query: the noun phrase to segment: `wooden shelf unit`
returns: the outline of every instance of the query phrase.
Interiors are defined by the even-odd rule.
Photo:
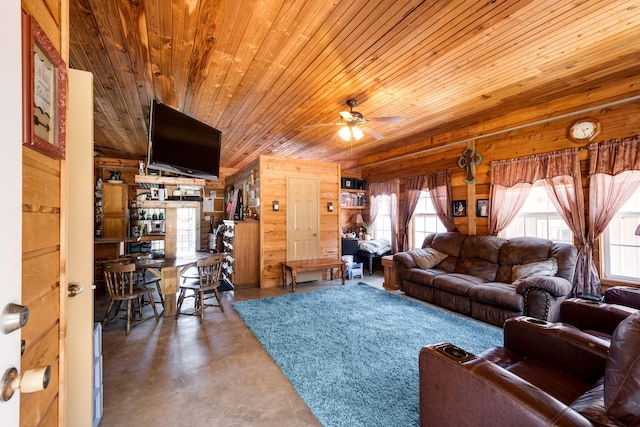
[[[340,190],[341,192],[340,202],[341,208],[350,209],[366,209],[368,204],[368,200],[367,199],[368,195],[366,190],[358,190],[344,189],[344,188]]]
[[[137,203],[139,208],[159,208],[165,210],[165,258],[175,258],[177,250],[177,209],[187,207],[200,208],[202,201],[178,200],[153,200],[141,200]],[[135,175],[135,182],[141,188],[159,188],[162,184],[167,190],[167,194],[172,194],[172,190],[176,189],[180,186],[195,187],[199,189],[200,195],[206,183],[205,179],[195,178],[171,177],[156,175]]]
[[[223,249],[228,255],[223,268],[223,274],[225,278],[235,286],[242,286],[259,285],[260,280],[259,257],[259,221],[242,221],[224,220],[225,227],[223,233]]]
[[[170,186],[177,186],[181,185],[188,186],[196,186],[204,188],[206,183],[206,180],[199,178],[171,177],[156,175],[135,175],[135,183],[144,188],[150,188],[161,185]]]
[[[234,254],[235,262],[233,276],[233,283],[237,286],[248,286],[259,285],[260,280],[259,241],[259,227],[260,225],[258,221],[236,221],[235,225],[234,250]]]
[[[163,209],[172,208],[178,208],[191,207],[198,208],[202,202],[195,201],[175,200],[167,200],[163,201],[155,200],[143,200],[137,204],[142,208],[165,208]]]

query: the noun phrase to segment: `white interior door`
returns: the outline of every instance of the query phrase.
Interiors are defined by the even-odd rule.
[[[288,176],[287,181],[286,217],[287,225],[287,261],[317,259],[319,255],[319,180],[315,177],[302,177]],[[297,282],[317,280],[318,276],[316,271],[297,275]]]
[[[67,304],[67,388],[66,411],[69,426],[91,426],[93,415],[93,358],[92,345],[94,317],[93,307],[93,246],[94,224],[93,198],[94,194],[93,171],[93,83],[92,73],[70,69],[68,75],[67,150],[66,148],[68,206],[66,210],[68,221],[68,245],[67,264],[69,291]],[[75,294],[82,287],[82,292]]]
[[[0,169],[0,181],[2,185],[2,209],[0,209],[0,221],[2,237],[0,241],[0,269],[3,273],[0,288],[0,313],[10,303],[20,304],[21,300],[21,258],[22,246],[21,242],[22,220],[22,154],[21,80],[21,13],[19,0],[5,0],[0,3],[0,16],[4,16],[0,31],[0,39],[4,41],[0,45],[0,91],[2,95],[0,106],[0,127],[3,141],[0,145],[0,155],[4,163]],[[20,371],[20,329],[8,334],[0,333],[0,376],[4,375],[7,369],[14,367]],[[0,418],[3,426],[14,427],[19,426],[20,395],[17,391],[8,402],[0,402]]]

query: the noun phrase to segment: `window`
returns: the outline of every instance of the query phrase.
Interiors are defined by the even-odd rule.
[[[437,215],[428,191],[422,190],[410,224],[410,236],[412,236],[412,240],[410,243],[411,249],[420,248],[425,237],[429,234],[438,232],[438,233],[447,231]]]
[[[177,208],[177,244],[176,251],[178,254],[183,253],[188,253],[196,251],[199,245],[199,223],[198,219],[199,215],[199,210],[195,208]]]
[[[571,231],[558,212],[548,196],[541,182],[535,182],[526,200],[519,213],[509,225],[504,229],[500,235],[507,238],[511,237],[526,236],[537,237],[551,240],[557,242],[573,243],[573,236]]]
[[[640,238],[636,233],[640,224],[640,187],[635,192],[610,222],[602,237],[603,248],[602,253],[604,264],[604,278],[640,283]]]
[[[381,200],[378,212],[375,223],[375,227],[373,233],[373,237],[376,239],[385,239],[391,242],[391,223],[389,205],[390,201],[390,197],[386,195],[379,196]]]

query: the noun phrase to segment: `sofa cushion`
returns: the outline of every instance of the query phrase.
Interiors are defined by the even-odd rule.
[[[558,270],[557,262],[553,257],[547,260],[520,265],[514,265],[512,268],[512,276],[513,284],[518,284],[522,281],[531,277],[538,276],[555,276]]]
[[[604,405],[604,384],[603,379],[600,379],[593,388],[580,396],[569,406],[596,425],[607,426],[626,426],[607,414]]]
[[[585,380],[553,365],[544,362],[533,358],[527,358],[522,361],[506,368],[510,372],[530,383],[554,397],[566,405],[570,405],[579,396],[589,390],[592,384]]]
[[[447,273],[443,271],[435,269],[425,269],[413,268],[399,271],[402,280],[406,280],[426,286],[432,286],[433,278]]]
[[[444,274],[433,278],[433,287],[450,293],[464,296],[468,296],[469,290],[473,287],[487,281],[478,277],[470,275],[454,273]]]
[[[467,258],[478,258],[483,259],[492,263],[497,264],[499,260],[500,248],[508,240],[494,236],[481,236],[471,235],[466,238],[462,247],[460,256],[462,259]]]
[[[447,273],[451,273],[455,271],[456,268],[459,261],[459,258],[452,256],[448,256],[438,265],[438,269],[443,271]]]
[[[434,267],[439,264],[442,260],[448,256],[448,255],[437,250],[433,248],[426,248],[422,249],[417,249],[408,251],[409,254],[413,259],[415,263],[420,268],[425,269],[429,269]]]
[[[453,257],[460,258],[461,252],[463,244],[468,235],[455,232],[447,232],[445,233],[439,233],[435,234],[431,243],[431,247],[439,251],[447,254]]]
[[[426,235],[423,241],[421,248],[431,247],[432,246],[432,242],[435,237],[438,234],[436,233],[432,233]]]
[[[551,258],[554,242],[544,239],[532,237],[516,237],[510,239],[502,245],[500,252],[499,261],[500,267],[495,280],[499,282],[510,283],[514,281],[511,276],[513,265],[523,265],[531,263],[544,261]]]
[[[574,276],[575,268],[577,260],[577,249],[574,245],[566,243],[554,243],[550,256],[556,259],[558,263],[558,269],[557,276],[563,278],[572,283]]]
[[[612,339],[605,375],[604,401],[607,412],[613,417],[630,425],[640,425],[640,310],[621,322],[614,332]]]
[[[480,284],[470,289],[469,294],[470,299],[485,304],[500,307],[516,312],[523,312],[524,307],[522,295],[515,292],[512,285],[503,283],[491,282],[492,283]]]
[[[458,273],[476,276],[483,279],[486,281],[495,281],[499,265],[481,258],[461,258],[457,264],[454,271]]]

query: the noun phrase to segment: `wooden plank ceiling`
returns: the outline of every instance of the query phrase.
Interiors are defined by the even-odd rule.
[[[104,156],[144,158],[147,150],[149,105],[154,98],[223,131],[222,166],[229,173],[246,165],[260,155],[340,162],[344,168],[360,166],[392,154],[401,155],[423,148],[432,136],[450,130],[458,130],[524,108],[576,93],[584,93],[611,80],[640,74],[640,8],[635,1],[478,0],[362,0],[340,1],[314,0],[75,0],[70,2],[70,67],[93,72],[95,81],[95,142]],[[345,101],[354,97],[364,117],[401,116],[401,122],[369,122],[366,126],[385,137],[379,141],[369,135],[351,144],[336,137],[340,111],[348,110]]]

